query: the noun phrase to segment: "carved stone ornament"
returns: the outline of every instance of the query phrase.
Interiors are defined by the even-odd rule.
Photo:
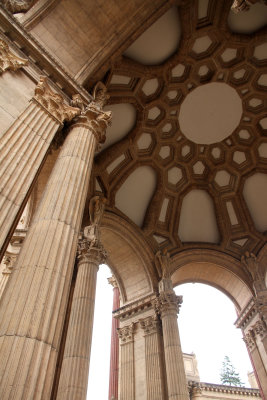
[[[250,350],[253,350],[256,345],[256,342],[254,333],[251,329],[244,337],[243,339],[247,346]]]
[[[117,328],[117,332],[120,340],[121,340],[121,343],[125,344],[133,341],[134,337],[134,327],[135,329],[134,323],[132,323],[128,326],[126,326],[122,328]]]
[[[65,104],[63,96],[58,93],[54,92],[51,88],[48,83],[48,77],[41,76],[38,84],[35,89],[35,95],[34,99],[53,117],[62,124],[65,121],[71,121],[75,117],[81,113],[80,109]]]
[[[260,2],[264,4],[267,4],[267,1],[265,0],[234,0],[233,5],[232,3],[231,9],[236,13],[243,11],[247,11],[250,9],[251,5],[256,4],[254,3]]]
[[[254,283],[256,282],[257,284],[257,289],[263,290],[267,289],[266,288],[264,281],[264,275],[261,270],[260,267],[259,263],[255,254],[247,252],[245,252],[245,253],[241,258],[241,262],[245,268],[248,273],[249,273]]]
[[[2,274],[7,275],[11,274],[13,268],[17,257],[18,256],[14,255],[6,254],[3,259],[3,264],[5,264],[5,268],[2,272]]]
[[[116,279],[114,275],[113,275],[109,278],[108,279],[109,285],[110,283],[113,287],[114,288],[118,288],[118,284]]]
[[[79,98],[77,96],[72,98],[72,104],[80,105],[79,106],[82,111],[80,115],[77,119],[76,117],[75,125],[84,126],[91,130],[95,137],[98,143],[103,143],[106,137],[105,134],[107,126],[111,124],[111,118],[112,114],[111,111],[103,111],[103,107],[108,99],[107,90],[103,83],[100,82],[96,84],[93,94],[93,100],[89,104],[84,110]]]
[[[170,255],[165,251],[163,251],[163,252],[159,250],[155,255],[155,262],[159,265],[161,272],[161,277],[164,278],[170,278]]]
[[[27,65],[28,61],[27,59],[20,58],[11,51],[8,45],[4,40],[0,39],[0,74],[6,70],[10,70],[15,71],[24,66]]]
[[[84,236],[79,239],[78,244],[77,252],[77,256],[79,263],[84,262],[94,262],[99,265],[105,262],[107,255],[107,254],[103,246],[99,241],[97,242],[95,241],[93,242],[89,240],[85,237]]]
[[[7,10],[14,14],[17,13],[27,12],[32,6],[34,4],[34,0],[2,0],[3,5],[4,5]]]
[[[139,321],[140,325],[143,330],[145,335],[153,334],[159,332],[160,328],[160,322],[156,316],[150,316],[142,320],[141,318]]]
[[[159,315],[161,315],[167,312],[173,312],[177,314],[179,313],[179,310],[183,300],[182,296],[177,296],[174,291],[170,292],[161,292],[154,302],[154,307],[156,311]]]
[[[265,322],[262,320],[258,320],[253,327],[253,329],[256,335],[258,335],[262,338],[266,335],[267,329]]]

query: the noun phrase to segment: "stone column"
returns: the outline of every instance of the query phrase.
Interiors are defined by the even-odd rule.
[[[54,92],[48,84],[47,78],[41,77],[39,82],[35,90],[35,96],[32,100],[29,105],[8,130],[1,136],[0,169],[0,258],[2,258],[12,232],[18,222],[18,218],[21,212],[33,183],[37,176],[44,160],[51,143],[57,131],[65,120],[69,121],[80,113],[80,109],[65,104],[62,96]]]
[[[168,400],[189,400],[189,397],[183,359],[177,321],[177,315],[179,311],[180,304],[182,303],[182,297],[175,294],[170,276],[170,255],[159,252],[156,255],[156,261],[160,266],[162,273],[162,279],[159,284],[159,295],[155,302],[156,309],[161,317],[162,323],[166,371],[167,380],[168,394]]]
[[[119,360],[119,339],[117,334],[117,330],[119,327],[119,320],[113,317],[112,320],[111,346],[110,357],[110,364],[109,387],[109,391],[108,400],[118,400],[118,382]],[[119,309],[120,305],[119,290],[117,282],[114,276],[110,277],[112,278],[108,278],[109,283],[113,286],[113,311]]]
[[[118,333],[120,340],[120,380],[119,385],[120,389],[119,394],[119,400],[135,400],[135,385],[134,362],[134,322],[129,325],[118,329]]]
[[[4,400],[11,399],[24,399],[45,400],[50,398],[65,315],[76,252],[78,238],[89,184],[92,164],[97,141],[103,141],[105,129],[111,118],[111,113],[102,111],[105,95],[105,90],[102,85],[97,85],[94,95],[94,99],[77,119],[71,128],[59,155],[24,243],[8,285],[5,291],[0,304],[0,398]]]
[[[144,332],[145,342],[146,373],[147,400],[163,400],[166,398],[165,393],[164,381],[163,364],[161,346],[161,329],[160,322],[156,316],[150,316],[146,318],[139,320],[140,325]]]
[[[86,400],[88,381],[93,324],[97,273],[100,264],[104,262],[105,258],[105,252],[100,242],[89,240],[85,237],[79,240],[78,249],[78,268],[73,297],[66,341],[58,389],[57,400]]]

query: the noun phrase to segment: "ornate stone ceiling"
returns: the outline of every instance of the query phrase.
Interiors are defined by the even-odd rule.
[[[251,16],[247,13],[242,17],[229,14],[231,1],[218,2],[211,0],[196,2],[194,8],[190,2],[184,2],[178,9],[172,8],[180,25],[175,35],[181,30],[178,49],[159,65],[145,65],[132,59],[131,49],[118,59],[106,74],[106,81],[109,91],[111,108],[114,114],[114,127],[108,133],[111,137],[106,146],[96,157],[91,191],[100,192],[107,197],[109,211],[132,223],[153,249],[166,247],[172,253],[192,248],[205,248],[221,250],[238,258],[246,250],[257,252],[266,242],[267,220],[266,215],[267,189],[267,29],[253,15],[258,12],[262,15],[267,10],[267,6],[257,4],[252,7]],[[238,33],[240,26],[251,34]],[[188,125],[192,127],[193,137],[187,130]],[[149,48],[141,49],[149,54]],[[154,45],[157,49],[157,39]]]

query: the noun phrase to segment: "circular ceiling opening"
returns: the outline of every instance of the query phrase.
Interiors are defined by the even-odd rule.
[[[211,144],[222,141],[230,135],[239,124],[242,114],[242,101],[235,89],[224,83],[208,83],[195,89],[187,95],[181,106],[179,116],[179,122],[181,130],[186,137],[193,142],[199,144]]]

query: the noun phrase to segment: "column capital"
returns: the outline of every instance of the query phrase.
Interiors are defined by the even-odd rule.
[[[78,243],[77,256],[79,264],[86,262],[94,262],[99,265],[105,262],[107,255],[107,254],[103,246],[100,241],[91,241],[86,238],[84,236],[79,239]]]
[[[135,323],[134,325],[133,321],[130,325],[122,327],[123,328],[117,328],[117,331],[121,344],[126,344],[132,342],[133,342],[134,338]]]
[[[17,255],[5,254],[5,256],[3,258],[3,264],[5,264],[5,268],[2,272],[3,275],[7,275],[11,274],[12,270],[14,266],[15,260],[16,262]]]
[[[93,99],[86,107],[79,96],[75,95],[72,100],[72,105],[77,105],[82,110],[80,115],[76,118],[74,122],[74,126],[83,126],[91,131],[94,135],[98,143],[104,143],[106,138],[105,134],[107,126],[111,124],[111,118],[112,114],[111,111],[104,111],[103,107],[108,99],[107,90],[105,86],[102,82],[98,82],[95,87],[93,93]]]
[[[108,279],[109,285],[110,283],[113,287],[114,288],[118,288],[118,284],[116,279],[114,275],[113,275],[109,278]]]
[[[10,50],[9,46],[4,40],[0,39],[0,74],[7,70],[10,70],[15,71],[20,68],[26,65],[27,65],[28,61],[29,60],[21,58],[16,55]]]
[[[139,319],[139,321],[140,325],[144,332],[144,335],[147,336],[147,335],[157,333],[161,331],[161,327],[159,319],[158,320],[157,316],[149,316],[149,317],[141,319]]]
[[[35,89],[35,95],[33,99],[40,105],[55,119],[61,124],[65,121],[71,121],[75,117],[81,113],[80,108],[70,106],[65,103],[63,96],[56,92],[52,90],[48,82],[48,77],[41,76],[39,81]]]
[[[245,343],[251,352],[256,346],[256,342],[255,335],[253,331],[254,330],[249,330],[247,334],[246,333],[243,339]]]
[[[265,337],[267,333],[267,328],[266,323],[262,320],[258,320],[253,326],[253,330],[255,335],[260,337],[261,338]]]
[[[157,313],[162,316],[166,313],[173,313],[178,314],[179,312],[180,307],[183,301],[182,296],[177,296],[174,291],[170,291],[168,292],[161,292],[154,302],[154,307]]]

